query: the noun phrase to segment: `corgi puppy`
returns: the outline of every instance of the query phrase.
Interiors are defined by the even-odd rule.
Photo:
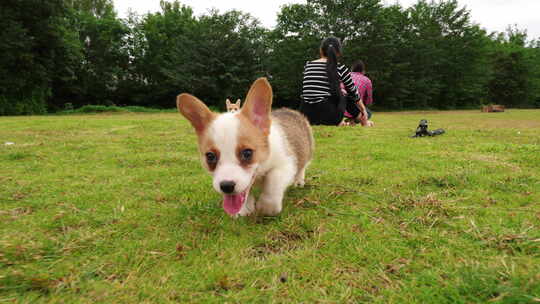
[[[217,114],[213,112],[201,101],[192,95],[184,93],[177,96],[177,106],[180,113],[190,121],[198,137],[198,145],[202,164],[213,177],[213,188],[223,196],[223,209],[231,216],[244,216],[252,214],[275,216],[281,212],[283,199],[286,189],[293,183],[299,186],[304,186],[305,171],[312,158],[314,149],[314,141],[311,128],[307,119],[297,111],[282,109],[271,112],[272,98],[272,89],[266,78],[259,78],[252,85],[241,109],[237,112]],[[250,192],[255,183],[263,187],[257,201]]]
[[[239,99],[237,99],[236,103],[232,103],[228,98],[226,101],[226,104],[227,112],[235,112],[240,110],[241,100]]]

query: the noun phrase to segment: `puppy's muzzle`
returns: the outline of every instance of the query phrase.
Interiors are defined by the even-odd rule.
[[[220,189],[224,192],[222,193],[228,194],[232,194],[234,191],[236,184],[234,181],[224,181],[220,182]]]

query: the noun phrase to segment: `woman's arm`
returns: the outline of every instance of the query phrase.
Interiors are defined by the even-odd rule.
[[[349,69],[343,65],[338,66],[338,74],[340,78],[340,79],[344,86],[349,96],[353,97],[357,102],[360,98],[351,76]]]

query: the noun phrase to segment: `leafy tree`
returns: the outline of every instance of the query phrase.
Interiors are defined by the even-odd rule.
[[[126,64],[122,72],[122,77],[119,77],[116,93],[116,104],[123,105],[133,105],[152,106],[151,102],[153,94],[148,83],[148,79],[149,69],[145,66],[146,62],[146,57],[148,46],[147,40],[145,36],[144,22],[142,17],[130,12],[127,18],[124,22],[127,28],[128,33],[123,38],[124,43],[123,50],[126,57]]]
[[[193,55],[196,51],[196,42],[193,37],[197,21],[193,13],[192,9],[177,2],[170,3],[162,1],[161,6],[162,11],[153,14],[149,14],[144,17],[140,26],[141,42],[143,49],[139,51],[142,56],[136,60],[136,71],[144,83],[148,92],[152,92],[152,95],[148,94],[142,105],[151,104],[167,107],[171,107],[175,94],[181,91],[193,92],[192,79],[200,74],[193,64]]]
[[[198,18],[194,16],[191,8],[176,2],[161,2],[162,11],[145,17],[138,33],[143,35],[141,46],[145,49],[137,62],[137,72],[152,92],[147,101],[154,105],[169,107],[174,104],[174,97],[181,92],[189,92],[196,95],[212,105],[222,106],[226,96],[243,97],[249,83],[262,73],[262,62],[259,55],[264,41],[265,30],[250,16],[234,10],[221,14],[217,11],[212,11]]]
[[[70,71],[62,67],[66,61],[72,60],[78,54],[73,49],[70,33],[68,29],[67,18],[68,13],[61,0],[42,1],[34,0],[7,0],[0,3],[0,26],[2,30],[0,34],[0,79],[0,115],[27,114],[36,114],[45,113],[47,109],[47,100],[51,95],[51,83],[55,77],[70,77]]]
[[[266,31],[262,28],[257,20],[248,15],[234,10],[221,14],[215,10],[200,17],[196,31],[199,38],[197,42],[198,50],[194,55],[195,61],[198,65],[197,70],[206,72],[198,73],[202,76],[193,79],[193,91],[201,96],[205,96],[214,104],[221,106],[225,105],[222,97],[243,98],[246,94],[250,84],[258,77],[263,75],[261,54],[264,50],[264,46]]]
[[[302,85],[302,72],[306,61],[312,59],[317,55],[320,42],[320,38],[309,32],[302,32],[301,29],[292,30],[290,22],[295,23],[301,27],[303,27],[301,14],[297,16],[295,9],[302,9],[302,5],[293,5],[288,8],[284,8],[278,18],[278,26],[273,32],[269,34],[267,43],[268,49],[268,53],[265,57],[265,66],[270,77],[273,86],[276,104],[289,107],[296,108],[299,104]],[[294,17],[297,21],[293,21]]]
[[[77,77],[63,81],[58,82],[54,88],[56,95],[50,104],[58,108],[62,108],[64,103],[68,102],[78,106],[86,104],[114,104],[116,97],[116,91],[119,79],[123,77],[128,65],[128,59],[125,49],[124,39],[128,32],[128,28],[121,20],[117,18],[111,0],[70,0],[69,7],[73,18],[72,29],[76,34],[79,45],[81,49],[82,57],[74,67]]]
[[[112,0],[64,0],[67,6],[72,8],[78,12],[83,12],[86,14],[91,15],[97,18],[105,18],[109,17],[114,14],[114,5]]]
[[[490,57],[494,73],[492,78],[488,85],[489,99],[491,103],[503,104],[509,107],[534,107],[539,106],[538,101],[540,97],[540,55],[538,47],[534,45],[534,40],[528,47],[527,42],[527,33],[514,26],[509,26],[505,33],[498,33],[491,36],[493,42]]]
[[[531,75],[530,79],[531,85],[530,87],[531,91],[531,99],[529,105],[540,109],[540,40],[539,39],[531,41],[528,49],[531,63]]]
[[[456,0],[442,2],[428,1],[421,1],[406,11],[408,15],[408,27],[406,31],[406,39],[408,43],[407,54],[412,70],[407,71],[407,75],[414,81],[413,85],[414,89],[404,98],[410,103],[405,106],[424,108],[428,107],[439,108],[448,108],[465,107],[479,104],[482,98],[485,85],[489,79],[490,71],[486,67],[488,41],[484,32],[478,26],[471,23],[469,13],[465,8],[459,8]]]

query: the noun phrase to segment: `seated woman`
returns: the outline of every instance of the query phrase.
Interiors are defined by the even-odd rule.
[[[325,39],[322,43],[320,49],[320,58],[306,63],[304,74],[302,94],[303,99],[300,106],[300,110],[308,119],[312,125],[338,125],[342,122],[345,110],[355,118],[359,119],[364,115],[368,117],[362,102],[358,102],[360,99],[351,77],[350,72],[347,67],[338,63],[338,57],[342,55],[341,48],[341,44],[338,38],[332,37]],[[345,89],[347,93],[346,97],[341,95],[340,82],[344,84]]]

